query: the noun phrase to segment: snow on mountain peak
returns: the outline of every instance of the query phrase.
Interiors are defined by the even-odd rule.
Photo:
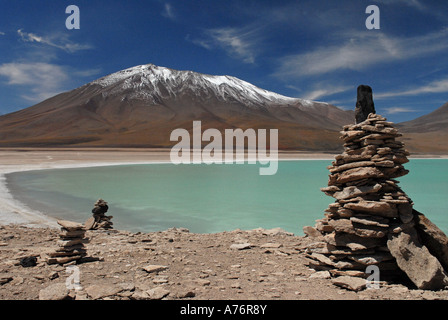
[[[112,87],[120,83],[119,88],[113,88],[111,91],[119,93],[119,90],[136,89],[133,98],[146,98],[153,97],[155,94],[162,95],[158,85],[163,84],[169,93],[174,96],[177,94],[179,88],[188,88],[195,92],[200,92],[206,90],[212,90],[219,97],[227,100],[229,96],[239,100],[243,99],[247,102],[258,103],[271,102],[269,103],[288,104],[300,101],[304,105],[312,105],[311,101],[295,98],[288,97],[269,91],[260,88],[247,82],[232,76],[218,76],[198,73],[190,71],[179,71],[150,64],[136,66],[122,70],[104,77],[92,82],[103,87]]]

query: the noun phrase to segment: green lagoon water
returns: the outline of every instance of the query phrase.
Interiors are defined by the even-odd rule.
[[[109,203],[109,215],[113,215],[114,228],[146,232],[165,230],[172,227],[184,227],[195,233],[211,233],[239,229],[270,228],[279,227],[302,236],[302,226],[315,224],[315,220],[323,217],[325,208],[335,200],[321,192],[320,188],[327,185],[329,171],[325,168],[331,164],[331,160],[301,160],[297,161],[280,161],[277,173],[272,176],[260,176],[258,164],[192,164],[188,165],[160,164],[129,165],[68,169],[56,169],[14,173],[7,176],[8,186],[15,197],[30,207],[55,217],[81,222],[90,217],[94,202],[101,197]],[[414,207],[425,214],[446,233],[448,233],[448,159],[413,159],[404,166],[411,171],[407,176],[398,179],[402,188],[414,201]]]

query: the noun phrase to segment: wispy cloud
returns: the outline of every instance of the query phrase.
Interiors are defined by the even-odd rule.
[[[30,102],[39,102],[66,90],[71,78],[74,74],[80,77],[93,75],[97,70],[73,71],[66,67],[50,63],[36,62],[13,62],[0,65],[0,76],[6,77],[8,85],[19,86],[24,86],[28,88],[28,93],[20,96]]]
[[[17,32],[21,39],[26,42],[35,42],[47,45],[56,48],[63,50],[67,52],[72,53],[77,51],[91,49],[92,46],[84,44],[75,43],[69,40],[66,35],[53,35],[49,37],[41,36],[35,34],[22,31],[20,28]]]
[[[386,1],[382,0],[372,0],[375,2],[383,4],[390,4],[407,5],[411,7],[413,7],[420,10],[424,10],[427,8],[418,0],[390,0]]]
[[[421,110],[414,109],[405,107],[390,107],[386,109],[385,110],[386,114],[394,114],[405,113],[416,112],[420,112]]]
[[[410,89],[407,89],[399,91],[390,92],[375,94],[375,99],[383,99],[393,97],[406,96],[410,96],[422,94],[433,93],[443,93],[448,92],[448,78],[444,79],[436,80],[428,84]]]
[[[440,31],[427,34],[422,36],[408,37],[390,37],[383,33],[362,33],[352,34],[346,39],[341,40],[342,44],[330,46],[320,47],[308,52],[287,56],[280,59],[280,65],[275,75],[283,77],[295,77],[317,75],[343,70],[354,70],[359,71],[371,67],[380,63],[388,63],[400,60],[424,56],[433,53],[448,49],[448,29],[444,29]]]
[[[222,28],[210,29],[205,32],[205,38],[195,39],[191,39],[190,41],[209,50],[218,47],[226,51],[229,56],[239,59],[246,63],[252,64],[255,63],[256,53],[258,49],[259,35],[256,28],[238,28],[226,27]]]
[[[303,98],[306,99],[311,100],[315,100],[320,98],[332,96],[332,95],[343,92],[353,89],[352,86],[335,85],[327,85],[319,83],[320,84],[315,85],[315,89],[312,90],[304,94],[303,93]]]
[[[0,31],[0,35],[5,35],[5,33]]]
[[[22,97],[30,101],[37,102],[56,94],[60,92],[61,85],[67,81],[68,75],[64,69],[57,65],[45,63],[7,63],[0,66],[0,75],[6,77],[9,85],[21,85],[30,87],[30,95],[23,95]]]
[[[173,6],[169,3],[165,3],[164,6],[163,13],[162,11],[162,16],[163,16],[172,20],[174,20],[176,17]]]

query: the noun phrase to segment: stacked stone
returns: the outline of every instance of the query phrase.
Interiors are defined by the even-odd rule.
[[[60,238],[57,243],[58,247],[55,251],[48,254],[47,263],[50,264],[64,264],[73,261],[78,260],[85,256],[87,251],[84,245],[88,241],[85,237],[85,233],[86,231],[83,225],[78,223],[64,220],[58,220],[57,222],[61,227],[61,231],[59,235]]]
[[[111,220],[114,216],[106,216],[105,214],[108,210],[108,206],[107,202],[102,199],[98,199],[95,203],[92,210],[93,216],[85,222],[85,227],[87,230],[106,229],[112,229],[113,222]]]
[[[403,143],[396,140],[401,135],[386,118],[370,112],[366,120],[356,124],[344,126],[341,137],[344,142],[344,152],[336,157],[329,169],[330,173],[328,187],[320,189],[337,200],[326,209],[325,218],[316,221],[315,229],[323,236],[323,241],[318,242],[306,249],[311,259],[311,265],[317,269],[333,269],[334,273],[338,274],[367,276],[364,271],[368,265],[377,265],[381,271],[396,270],[398,266],[387,248],[388,232],[398,232],[407,226],[413,226],[413,204],[411,200],[401,189],[395,179],[409,173],[402,165],[407,162],[409,153],[405,150]],[[305,234],[311,230],[304,227]]]

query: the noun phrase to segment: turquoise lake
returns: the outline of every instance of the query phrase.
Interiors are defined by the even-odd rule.
[[[297,235],[303,235],[302,227],[308,225],[314,226],[315,220],[323,217],[325,208],[335,200],[321,192],[319,188],[327,186],[329,172],[326,167],[331,164],[331,160],[299,160],[295,161],[280,161],[277,173],[271,176],[259,175],[259,164],[161,164],[127,165],[69,169],[56,169],[14,173],[7,175],[8,186],[15,198],[32,208],[54,217],[82,222],[89,218],[95,201],[101,197],[109,203],[108,215],[113,215],[114,228],[146,232],[165,230],[172,227],[184,227],[195,233],[211,233],[238,229],[271,228],[280,227]],[[448,159],[413,159],[404,166],[410,170],[409,174],[398,179],[402,188],[414,202],[414,208],[423,213],[448,234]]]

